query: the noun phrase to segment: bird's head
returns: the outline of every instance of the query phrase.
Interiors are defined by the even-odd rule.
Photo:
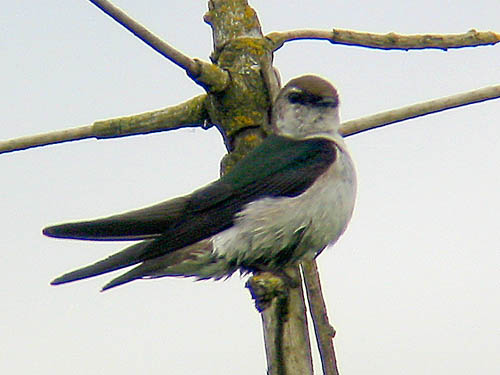
[[[306,75],[293,79],[284,86],[277,97],[273,110],[273,125],[277,134],[288,136],[298,139],[312,138],[318,136],[332,137],[337,138],[340,125],[339,106],[339,101],[337,91],[329,82],[324,79],[314,75]]]

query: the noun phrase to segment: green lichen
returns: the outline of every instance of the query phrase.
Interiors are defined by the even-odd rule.
[[[162,109],[129,116],[97,121],[93,125],[93,132],[97,138],[105,138],[128,135],[149,133],[178,128],[188,124],[190,125],[203,124],[208,117],[205,107],[205,102],[208,95],[199,95],[183,103]]]
[[[269,132],[269,123],[270,103],[268,91],[265,85],[261,69],[262,61],[271,61],[272,47],[272,42],[263,37],[258,18],[255,12],[248,4],[246,0],[211,0],[205,19],[213,28],[214,51],[211,57],[213,62],[220,68],[227,72],[230,78],[228,83],[224,90],[218,92],[210,91],[206,103],[206,107],[212,122],[218,124],[218,128],[223,132],[229,154],[225,156],[221,163],[221,169],[224,173],[262,141]]]
[[[268,131],[270,102],[267,89],[264,83],[260,67],[261,61],[266,55],[271,53],[271,45],[267,39],[261,38],[238,38],[227,43],[219,56],[218,65],[229,73],[231,81],[223,92],[209,95],[208,108],[212,121],[218,123],[224,131],[230,146],[230,151],[234,151],[235,142],[234,137],[247,128],[254,128],[259,127],[264,129],[264,134]]]

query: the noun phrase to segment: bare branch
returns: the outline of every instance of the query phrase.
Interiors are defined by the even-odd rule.
[[[323,30],[304,29],[302,30],[294,30],[282,32],[273,32],[265,36],[272,41],[274,45],[274,50],[281,48],[285,42],[304,39],[327,40],[334,44],[352,45],[356,46],[379,49],[396,49],[400,50],[421,49],[437,49],[446,50],[450,48],[457,48],[472,47],[488,45],[493,45],[500,42],[500,34],[491,31],[483,32],[479,32],[473,29],[465,33],[459,34],[431,34],[403,35],[394,33],[380,34],[341,29]]]
[[[489,100],[495,99],[500,97],[500,85],[495,85],[446,97],[436,99],[407,106],[348,121],[343,123],[341,129],[341,133],[345,136],[356,134],[369,130],[413,118],[458,107]]]
[[[136,115],[105,120],[97,121],[93,124],[64,130],[0,141],[0,154],[10,152],[36,147],[65,142],[91,138],[102,139],[170,130],[186,127],[203,127],[205,121],[208,117],[204,106],[206,95],[200,95],[178,105]]]
[[[145,27],[129,16],[122,10],[114,5],[110,1],[104,0],[89,0],[105,13],[123,26],[155,50],[174,63],[189,72],[195,72],[198,68],[196,62],[189,57],[171,46],[154,34]]]
[[[229,78],[227,73],[212,64],[197,59],[193,59],[171,46],[124,12],[109,1],[105,0],[89,0],[105,13],[123,26],[148,45],[165,57],[186,71],[186,73],[198,83],[208,90],[217,91],[221,91],[225,86]]]
[[[272,66],[272,56],[264,56],[261,60],[261,69],[264,81],[268,90],[270,99],[273,104],[279,93],[281,85],[279,73],[277,69]]]
[[[323,375],[339,375],[336,359],[333,343],[333,339],[335,331],[329,322],[326,306],[322,293],[320,280],[316,262],[315,260],[305,261],[301,264],[306,288],[308,303],[315,331],[317,343],[322,363]]]

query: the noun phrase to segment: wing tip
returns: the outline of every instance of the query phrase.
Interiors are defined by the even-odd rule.
[[[42,229],[42,234],[48,237],[55,237],[54,228],[57,226],[50,226]]]
[[[71,239],[86,238],[83,236],[79,236],[77,231],[75,231],[76,227],[72,224],[58,224],[60,225],[55,225],[43,228],[42,230],[42,234],[48,237],[57,238],[64,238]]]
[[[57,277],[51,281],[50,280],[50,285],[54,286],[64,284],[82,279],[82,277],[71,277],[71,274],[64,274],[64,275]]]

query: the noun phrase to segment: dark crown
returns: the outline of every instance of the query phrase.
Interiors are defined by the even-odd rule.
[[[304,75],[289,81],[285,87],[285,89],[293,87],[302,91],[312,96],[319,97],[327,98],[331,98],[338,102],[338,94],[336,89],[329,82],[324,79],[314,75]]]

